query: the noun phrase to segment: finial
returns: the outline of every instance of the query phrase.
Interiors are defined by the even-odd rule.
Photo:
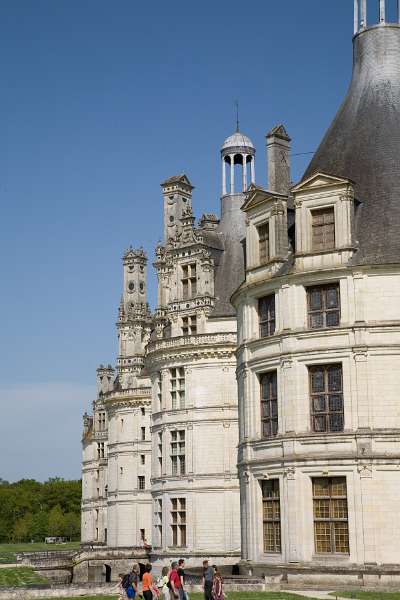
[[[235,101],[236,113],[236,133],[239,133],[239,104],[238,100]]]

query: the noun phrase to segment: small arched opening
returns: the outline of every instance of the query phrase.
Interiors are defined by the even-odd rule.
[[[110,565],[106,564],[104,566],[105,581],[106,583],[110,583],[111,582],[111,578],[112,570]]]

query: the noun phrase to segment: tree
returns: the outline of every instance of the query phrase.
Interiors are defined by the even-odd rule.
[[[17,520],[14,526],[13,535],[13,541],[18,542],[31,541],[32,525],[32,516],[30,513],[26,513],[25,515]]]
[[[80,540],[80,515],[76,513],[68,512],[70,513],[65,514],[65,535],[72,540]]]
[[[43,541],[46,536],[47,536],[49,527],[49,516],[47,512],[43,511],[39,511],[33,515],[32,520],[32,527],[31,536],[34,541]]]
[[[51,510],[49,514],[48,523],[48,532],[50,536],[63,536],[65,532],[65,518],[61,509],[59,505],[55,505]]]

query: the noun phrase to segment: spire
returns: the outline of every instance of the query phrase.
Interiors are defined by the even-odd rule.
[[[239,104],[238,100],[235,101],[236,113],[236,133],[238,133],[240,132],[239,125]]]

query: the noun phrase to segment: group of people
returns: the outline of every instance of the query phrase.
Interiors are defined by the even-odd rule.
[[[189,595],[185,589],[185,562],[183,558],[176,562],[172,562],[171,567],[166,566],[162,568],[161,576],[155,581],[152,575],[152,564],[146,564],[140,587],[140,569],[138,564],[134,562],[131,572],[125,575],[120,573],[117,588],[120,600],[142,596],[144,600],[189,600]],[[224,600],[223,583],[221,575],[215,565],[210,566],[208,560],[204,560],[202,582],[205,600]]]

